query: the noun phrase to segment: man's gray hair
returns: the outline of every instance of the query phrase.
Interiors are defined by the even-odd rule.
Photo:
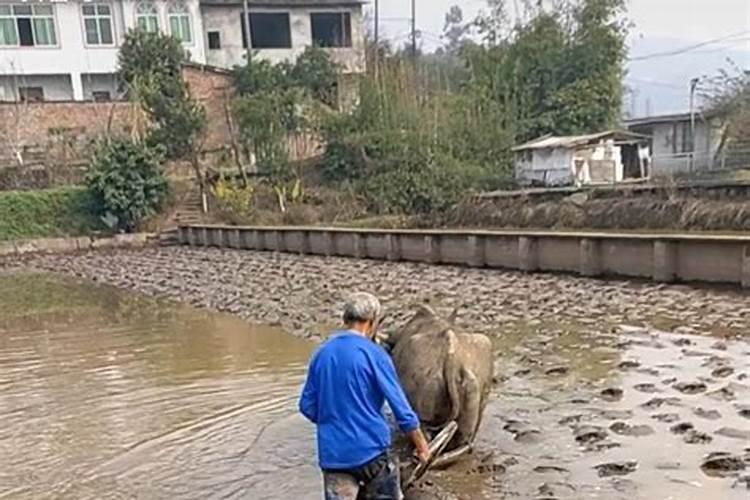
[[[345,324],[349,324],[368,321],[375,321],[379,318],[381,311],[381,305],[378,299],[372,294],[364,292],[358,292],[349,296],[344,307],[343,316],[343,320]]]

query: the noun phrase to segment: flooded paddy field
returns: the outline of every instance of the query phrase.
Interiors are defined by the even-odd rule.
[[[460,465],[428,476],[419,498],[441,497],[467,499],[747,499],[750,483],[750,296],[741,292],[638,283],[596,281],[574,277],[221,250],[168,248],[129,252],[34,257],[0,263],[0,483],[0,498],[321,498],[313,428],[296,414],[296,400],[310,354],[318,341],[335,324],[341,299],[350,291],[367,288],[378,294],[391,314],[384,328],[397,328],[417,303],[428,303],[446,312],[458,306],[460,327],[490,335],[495,343],[497,382],[482,424],[475,453]]]

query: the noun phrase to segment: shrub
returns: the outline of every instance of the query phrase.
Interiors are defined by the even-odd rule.
[[[336,106],[336,89],[339,68],[327,52],[319,48],[307,47],[303,53],[298,57],[294,65],[289,68],[288,75],[292,85],[306,90],[316,99],[331,106]]]
[[[147,147],[143,143],[122,139],[112,139],[103,141],[97,145],[86,178],[86,182],[98,205],[100,215],[106,221],[111,221],[113,226],[121,230],[132,231],[146,218],[159,212],[167,200],[169,193],[169,184],[160,166],[163,156],[160,151]]]
[[[103,229],[103,224],[96,214],[96,203],[92,195],[85,188],[71,187],[36,191],[10,191],[0,192],[0,240],[49,237],[76,236]]]
[[[236,217],[235,222],[242,222],[252,217],[254,210],[256,191],[255,187],[251,185],[245,186],[241,186],[236,183],[222,178],[213,185],[213,194],[219,211],[228,216]]]

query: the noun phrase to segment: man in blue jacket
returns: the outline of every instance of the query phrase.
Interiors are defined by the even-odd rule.
[[[416,448],[418,458],[424,462],[429,458],[429,446],[419,426],[419,419],[411,407],[401,387],[391,358],[375,341],[376,330],[381,308],[377,298],[367,293],[355,293],[346,304],[342,315],[346,329],[334,335],[313,356],[299,404],[301,413],[317,426],[319,464],[323,471],[326,500],[355,500],[360,499],[399,500],[403,498],[400,486],[399,469],[390,453],[392,440],[389,426],[383,413],[384,403],[388,403],[402,432],[408,435]]]

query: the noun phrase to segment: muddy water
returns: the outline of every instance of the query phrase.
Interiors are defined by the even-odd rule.
[[[750,460],[750,419],[745,409],[750,402],[750,344],[743,340],[721,341],[711,337],[678,335],[622,325],[610,327],[565,324],[541,328],[547,332],[517,331],[496,342],[500,382],[488,408],[475,457],[463,465],[437,476],[470,499],[511,498],[730,500],[748,499]],[[705,457],[713,452],[727,452],[745,462],[746,471],[719,477],[702,472]]]
[[[38,274],[0,275],[0,498],[189,498],[320,499],[320,477],[316,468],[313,429],[296,414],[296,399],[308,356],[315,345],[271,328],[253,327],[238,319],[70,279]],[[663,500],[746,499],[749,491],[740,480],[749,470],[718,478],[703,472],[700,465],[711,452],[728,452],[750,466],[750,441],[744,433],[750,431],[750,344],[741,338],[719,340],[709,335],[679,335],[606,322],[535,321],[495,327],[498,381],[482,425],[475,455],[452,469],[431,475],[426,490],[464,499],[522,498]]]
[[[111,289],[36,275],[0,276],[0,498],[20,499],[69,498],[304,498],[319,480],[311,459],[316,451],[310,427],[296,415],[296,399],[312,344],[272,329],[256,328],[230,316],[202,312]]]

